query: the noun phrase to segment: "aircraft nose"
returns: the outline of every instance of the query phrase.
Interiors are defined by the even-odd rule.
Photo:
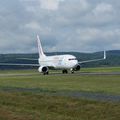
[[[74,66],[78,64],[78,61],[76,60],[73,62]]]

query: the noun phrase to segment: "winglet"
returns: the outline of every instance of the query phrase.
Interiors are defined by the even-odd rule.
[[[106,51],[104,51],[104,59],[106,59]]]
[[[45,57],[45,55],[42,48],[41,42],[38,34],[37,37],[38,47],[39,55],[39,59],[41,57]]]

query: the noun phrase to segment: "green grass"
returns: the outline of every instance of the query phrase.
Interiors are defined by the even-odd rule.
[[[0,120],[119,120],[120,118],[120,104],[118,103],[112,103],[100,102],[84,100],[69,98],[70,97],[65,97],[49,96],[40,94],[22,93],[16,93],[0,92]]]
[[[4,74],[2,75],[4,76],[0,76],[0,120],[119,120],[120,118],[120,104],[119,102],[113,103],[115,102],[104,102],[89,100],[73,98],[71,97],[53,96],[52,91],[56,92],[60,91],[65,92],[75,91],[79,92],[79,91],[100,93],[111,94],[115,94],[120,95],[120,76],[118,75],[85,75],[81,76],[73,75],[62,76],[62,74],[58,76],[53,74],[53,75],[44,76],[39,74],[37,71],[33,70],[26,70],[22,71],[22,70],[17,71],[11,70],[13,71],[0,71],[0,75]],[[96,68],[92,69],[85,69],[90,72],[102,69],[100,68]],[[114,72],[113,68],[109,68],[112,70],[105,69],[105,72],[110,71]],[[9,74],[14,74],[18,75],[18,76],[5,76]],[[29,91],[30,88],[30,90],[38,89],[38,92],[35,92]],[[24,73],[29,75],[25,76],[19,76],[19,75],[24,74]],[[20,89],[20,91],[17,91],[16,87]],[[24,91],[24,89],[27,90],[27,89],[29,90],[28,91]],[[47,95],[46,93],[47,90]]]
[[[120,72],[120,67],[100,67],[98,68],[81,68],[81,72]]]
[[[93,92],[97,92],[111,94],[120,94],[120,76],[118,75],[112,76],[105,76],[107,75],[99,76],[101,75],[93,76],[90,75],[86,76],[78,76],[74,75],[70,76],[48,76],[38,75],[35,75],[31,76],[25,76],[7,77],[0,77],[0,88],[5,88],[9,87],[14,88],[32,88],[53,91],[76,91]]]

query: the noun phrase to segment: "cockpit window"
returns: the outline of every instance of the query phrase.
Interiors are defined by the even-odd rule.
[[[69,61],[74,60],[78,60],[75,58],[72,58],[68,59]]]

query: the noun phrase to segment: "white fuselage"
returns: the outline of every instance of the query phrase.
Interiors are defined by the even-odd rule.
[[[56,55],[54,56],[44,56],[40,58],[39,57],[38,63],[39,61],[40,66],[47,66],[52,67],[56,69],[71,69],[75,67],[77,64],[78,66],[78,61],[75,56],[71,55]]]

